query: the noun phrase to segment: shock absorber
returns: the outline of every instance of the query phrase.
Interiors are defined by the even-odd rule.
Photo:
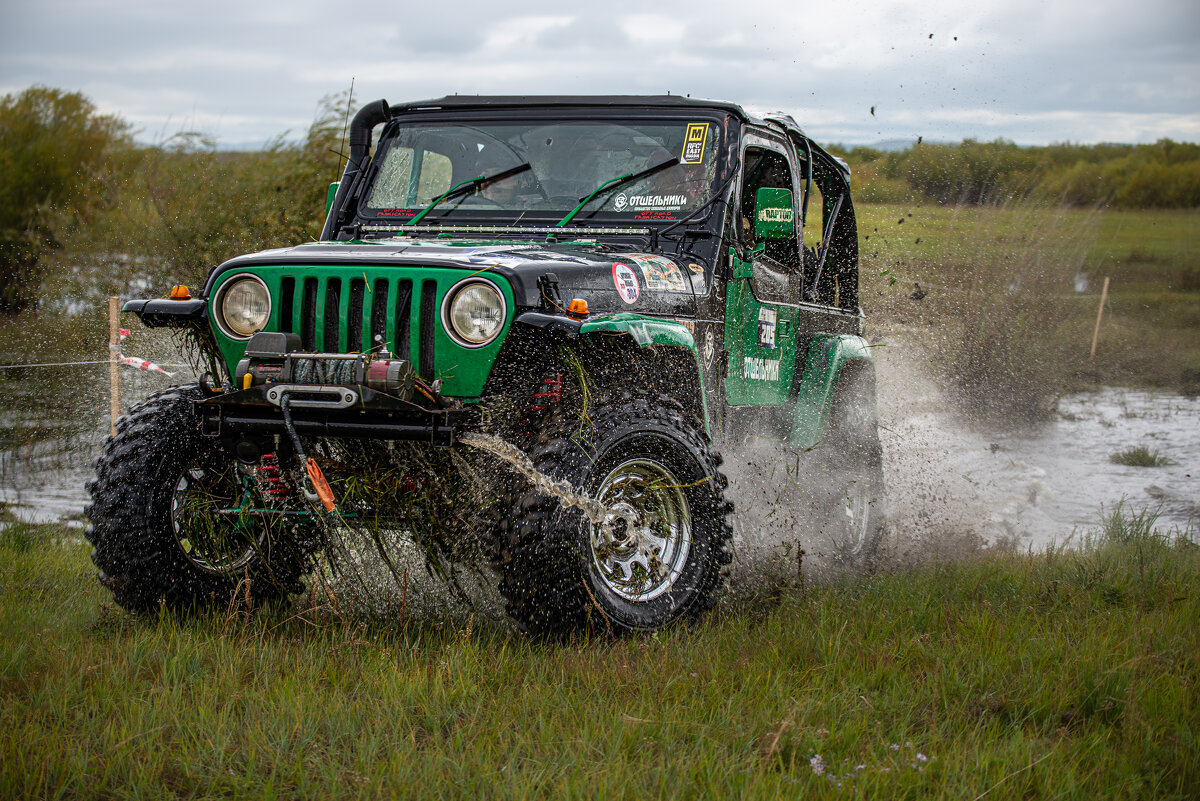
[[[532,401],[528,408],[529,412],[545,411],[551,403],[560,403],[562,399],[563,375],[558,373],[542,378],[538,390],[531,395]]]

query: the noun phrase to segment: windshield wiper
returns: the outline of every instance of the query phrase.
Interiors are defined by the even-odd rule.
[[[531,169],[531,164],[525,163],[491,176],[479,176],[459,182],[433,200],[405,225],[414,225],[445,200],[466,195]]]
[[[679,157],[674,157],[668,160],[637,173],[631,173],[608,180],[587,195],[581,198],[579,204],[560,221],[556,224],[556,228],[566,227],[594,198],[603,193],[614,190],[621,186],[644,178],[673,166],[679,164]]]

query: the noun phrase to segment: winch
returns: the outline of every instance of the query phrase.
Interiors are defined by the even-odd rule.
[[[278,332],[257,332],[248,340],[244,357],[237,365],[235,379],[239,388],[244,389],[271,384],[318,386],[364,386],[408,401],[413,394],[414,371],[410,360],[391,358],[385,349],[377,354],[300,352],[301,340],[299,334]]]

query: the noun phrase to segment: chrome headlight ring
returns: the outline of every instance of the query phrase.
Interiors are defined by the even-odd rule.
[[[459,282],[447,292],[442,302],[441,315],[443,328],[455,343],[467,348],[479,348],[488,345],[500,335],[507,319],[507,307],[504,294],[494,282],[484,278],[472,277]]]
[[[216,291],[212,308],[214,322],[222,333],[235,340],[248,340],[256,331],[261,330],[269,321],[272,308],[270,292],[263,280],[257,276],[247,273],[239,273],[226,280]]]

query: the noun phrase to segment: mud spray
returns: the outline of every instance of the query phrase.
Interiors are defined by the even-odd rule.
[[[503,601],[497,590],[498,575],[484,560],[444,565],[442,572],[432,570],[426,554],[405,531],[369,532],[357,526],[337,526],[339,530],[334,537],[336,569],[322,579],[332,593],[347,590],[355,607],[381,614],[405,614],[460,617],[478,613],[498,621],[503,620]],[[459,443],[508,465],[520,478],[539,491],[557,499],[562,506],[581,510],[590,523],[611,538],[615,524],[622,520],[628,537],[637,538],[642,526],[635,516],[607,507],[565,481],[555,479],[539,471],[523,451],[494,435],[466,431],[458,436]],[[493,490],[479,465],[456,459],[457,468],[470,476],[478,491],[485,495]]]
[[[880,432],[883,448],[887,527],[875,564],[883,568],[936,559],[956,559],[996,545],[1034,551],[1079,541],[1098,527],[1100,515],[1121,502],[1132,510],[1151,509],[1164,527],[1195,530],[1200,510],[1200,399],[1116,389],[1062,398],[1056,416],[1042,423],[987,424],[965,417],[936,374],[932,355],[904,339],[889,339],[876,349]],[[721,444],[730,500],[734,503],[734,560],[730,567],[730,596],[746,596],[798,581],[801,568],[806,578],[824,579],[867,566],[845,559],[821,526],[823,489],[838,478],[818,451],[800,452],[748,431]],[[1173,463],[1153,470],[1115,465],[1108,459],[1114,452],[1144,443],[1162,451]]]
[[[1200,399],[1115,389],[1063,399],[1054,418],[1042,424],[991,430],[961,416],[930,368],[932,356],[904,340],[890,338],[876,350],[888,526],[880,561],[885,566],[933,558],[951,558],[1004,542],[1033,551],[1079,538],[1096,526],[1100,511],[1124,501],[1130,509],[1159,511],[1162,525],[1186,528],[1200,516]],[[813,489],[828,483],[828,467],[809,454],[787,453],[780,444],[748,433],[721,445],[735,509],[731,595],[750,593],[796,580],[798,566],[810,577],[843,570],[834,548],[812,525],[816,502]],[[423,551],[404,530],[378,532],[375,539],[387,548],[399,578],[394,577],[365,531],[349,537],[334,583],[357,586],[355,603],[384,614],[406,613],[436,620],[478,614],[503,620],[503,604],[495,590],[496,575],[489,566],[451,569],[464,594],[448,590],[446,577],[428,572]],[[45,428],[39,409],[27,403],[4,412],[14,436],[0,451],[0,498],[17,519],[50,522],[78,521],[87,498],[82,486],[91,473],[89,464],[103,437],[103,419],[82,434],[34,436]],[[494,437],[468,434],[458,457],[484,471],[510,470],[603,526],[610,513],[602,505],[573,488],[538,473],[521,451]],[[1174,462],[1154,470],[1110,464],[1110,454],[1145,443]],[[130,402],[161,387],[162,382],[147,379],[130,394]],[[79,387],[79,395],[95,395],[94,388]]]
[[[729,496],[734,504],[733,561],[729,568],[727,600],[735,600],[795,585],[801,578],[824,578],[863,566],[845,558],[816,521],[829,512],[825,505],[833,469],[818,454],[787,448],[783,443],[749,436],[732,445],[723,467],[730,480]],[[488,564],[451,564],[452,575],[433,576],[424,567],[424,555],[403,532],[389,532],[385,537],[352,530],[341,534],[337,586],[353,588],[355,604],[378,613],[395,614],[401,601],[406,614],[430,611],[435,616],[479,613],[498,621],[503,619],[503,605],[495,586],[499,578]],[[636,537],[642,522],[607,507],[577,488],[539,472],[524,452],[502,439],[488,434],[463,433],[458,442],[507,465],[522,480],[568,507],[580,509],[591,524],[610,534],[615,523],[624,520],[626,530]],[[396,597],[397,577],[405,591],[402,600]],[[475,464],[474,472],[486,475],[494,472]],[[385,549],[391,564],[381,564]]]

